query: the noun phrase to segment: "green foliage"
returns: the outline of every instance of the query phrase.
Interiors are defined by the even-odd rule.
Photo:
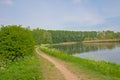
[[[83,41],[84,37],[85,36],[81,34],[84,34],[80,31],[64,31],[60,30],[62,31],[58,30],[54,31],[55,30],[50,30],[47,32],[50,32],[52,37],[53,43],[67,42],[73,42],[71,41],[76,42],[78,42]]]
[[[70,62],[74,64],[80,68],[90,69],[88,70],[99,72],[101,74],[106,75],[112,77],[116,77],[120,78],[120,66],[115,64],[104,62],[97,62],[90,60],[88,60],[76,57],[67,55],[67,53],[61,52],[54,49],[50,49],[44,46],[41,46],[40,49],[44,52],[48,54],[58,58],[65,61]]]
[[[93,31],[71,31],[57,30],[47,30],[49,31],[37,28],[38,29],[34,29],[32,32],[32,33],[37,45],[43,44],[54,43],[69,42],[80,42],[84,41],[99,40],[114,39],[120,39],[120,33],[118,32],[108,31],[110,30],[106,31],[100,31],[102,32]]]
[[[24,58],[18,61],[13,62],[6,67],[8,68],[1,68],[0,71],[0,80],[43,80],[42,71],[41,72],[41,67],[42,63],[41,65],[41,59],[39,58],[35,55],[30,55],[32,56],[27,56]]]
[[[36,28],[38,29],[34,29],[32,32],[32,34],[37,45],[43,44],[52,43],[52,41],[51,34],[47,31],[42,29]]]
[[[20,58],[25,56],[26,55],[31,55],[29,54],[33,53],[34,49],[34,41],[30,30],[26,28],[22,28],[21,26],[11,25],[7,26],[2,26],[0,30],[0,55],[4,56],[6,60],[7,59],[13,61]]]
[[[95,31],[70,31],[56,30],[50,30],[47,32],[51,33],[51,38],[52,36],[53,43],[68,42],[80,42],[84,41],[97,40],[113,39],[120,39],[120,33],[118,32],[114,33],[116,32],[110,31],[103,31],[99,32]]]

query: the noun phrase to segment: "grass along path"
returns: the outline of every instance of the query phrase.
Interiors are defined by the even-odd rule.
[[[39,59],[40,57],[40,61],[41,67],[40,65],[42,74],[43,77],[43,80],[65,80],[64,76],[63,76],[57,68],[50,62],[44,58],[38,55]]]
[[[30,56],[27,56],[24,58],[20,60],[13,62],[10,64],[8,64],[6,68],[4,68],[0,67],[0,80],[65,80],[64,77],[56,67],[55,69],[55,67],[52,63],[45,59],[40,56],[36,55],[38,54],[34,54]]]
[[[70,72],[79,78],[77,79],[80,80],[120,80],[118,79],[112,79],[108,77],[98,74],[95,73],[88,70],[83,70],[73,64],[59,59],[51,56],[49,55],[50,56],[46,55],[51,58],[58,63],[63,65],[63,66],[69,70],[69,72]],[[42,61],[41,62],[41,66],[42,72],[44,79],[45,80],[66,80],[62,77],[65,77],[63,75],[65,74],[61,75],[59,71],[57,71],[59,70],[55,68],[55,65],[50,62],[43,57],[39,56]],[[41,54],[46,54],[44,53],[39,50],[37,51]]]
[[[57,69],[63,74],[66,80],[82,80],[76,76],[76,75],[71,72],[62,64],[58,62],[53,58],[47,55],[42,53],[39,49],[40,48],[36,48],[36,50],[37,54],[49,61],[54,64]],[[46,74],[46,76],[47,76],[47,75]]]
[[[12,64],[8,64],[6,68],[0,68],[0,80],[44,80],[42,75],[41,66],[42,65],[41,62],[42,62],[40,58],[36,55],[32,54],[34,55],[26,56],[25,57],[25,58],[19,60],[11,63]]]
[[[44,46],[43,44],[41,47],[40,45],[40,50],[49,55],[56,58],[57,59],[65,62],[69,68],[67,69],[72,70],[73,73],[80,75],[81,79],[81,80],[120,80],[120,74],[119,76],[120,72],[120,66],[115,64],[103,62],[97,62],[90,60],[88,60],[72,56],[68,56],[67,54],[54,49],[49,49],[49,48]],[[84,78],[87,76],[90,76],[86,79]],[[84,76],[83,73],[87,73],[89,75],[84,74]],[[71,63],[70,64],[70,65],[67,64]],[[72,69],[73,67],[73,71]],[[82,74],[83,76],[81,76]]]
[[[63,65],[64,65],[64,67],[68,69],[70,72],[74,73],[74,75],[75,75],[81,80],[120,80],[118,79],[112,79],[108,77],[98,74],[95,73],[88,70],[83,70],[73,64],[69,62],[64,61],[57,58],[53,57],[49,55],[50,57],[59,63]],[[43,68],[41,68],[45,70],[42,70],[43,74],[45,77],[45,80],[65,80],[60,78],[64,76],[59,77],[57,74],[53,75],[55,76],[51,75],[55,73],[50,73],[52,72],[50,71],[54,72],[55,71],[56,72],[57,68],[56,70],[52,70],[51,68],[49,72],[49,68],[48,70],[47,67],[48,66],[51,66],[52,68],[56,67],[51,63],[47,61],[49,60],[46,60],[42,57],[40,56],[41,59],[43,59],[42,63],[41,63]],[[42,52],[40,52],[43,54],[46,54]],[[44,75],[49,75],[47,76]],[[47,66],[45,65],[47,64]],[[57,75],[58,77],[56,77]]]

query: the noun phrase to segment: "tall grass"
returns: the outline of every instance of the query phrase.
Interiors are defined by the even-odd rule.
[[[59,50],[51,49],[47,48],[49,47],[41,46],[40,49],[44,52],[50,55],[65,61],[70,62],[71,62],[77,66],[79,66],[81,68],[88,69],[92,71],[94,71],[107,76],[115,77],[120,78],[120,65],[115,64],[106,62],[101,61],[103,62],[98,61],[98,62],[91,60],[84,59],[73,56],[67,55],[66,53],[58,51]]]
[[[5,67],[0,67],[0,80],[43,80],[41,69],[40,65],[41,66],[40,62],[41,64],[41,60],[35,55],[31,55],[29,56],[25,56],[25,58],[19,60],[14,62],[12,62]]]

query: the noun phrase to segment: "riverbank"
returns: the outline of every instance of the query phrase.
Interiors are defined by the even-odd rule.
[[[95,40],[83,41],[85,43],[103,43],[116,42],[120,42],[120,39],[108,39],[104,40]]]
[[[79,69],[88,70],[92,72],[96,72],[94,73],[101,75],[108,77],[109,77],[108,80],[119,80],[120,78],[120,65],[113,64],[105,62],[97,62],[90,60],[88,60],[72,56],[69,56],[65,53],[58,51],[54,49],[50,49],[44,46],[40,46],[42,47],[40,49],[44,52],[50,55],[60,59],[64,61],[72,63],[73,65],[79,67]]]

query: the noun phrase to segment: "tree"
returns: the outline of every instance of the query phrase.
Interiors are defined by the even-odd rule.
[[[2,26],[0,30],[0,54],[2,55],[7,59],[12,60],[10,61],[15,61],[17,59],[26,56],[24,55],[29,55],[33,53],[34,49],[34,40],[33,38],[30,30],[26,28],[22,28],[21,26],[14,25],[11,25],[7,26]]]
[[[32,34],[37,45],[45,44],[50,43],[52,43],[52,40],[51,33],[50,33],[47,31],[42,29],[36,28],[38,29],[34,29],[32,32]]]

